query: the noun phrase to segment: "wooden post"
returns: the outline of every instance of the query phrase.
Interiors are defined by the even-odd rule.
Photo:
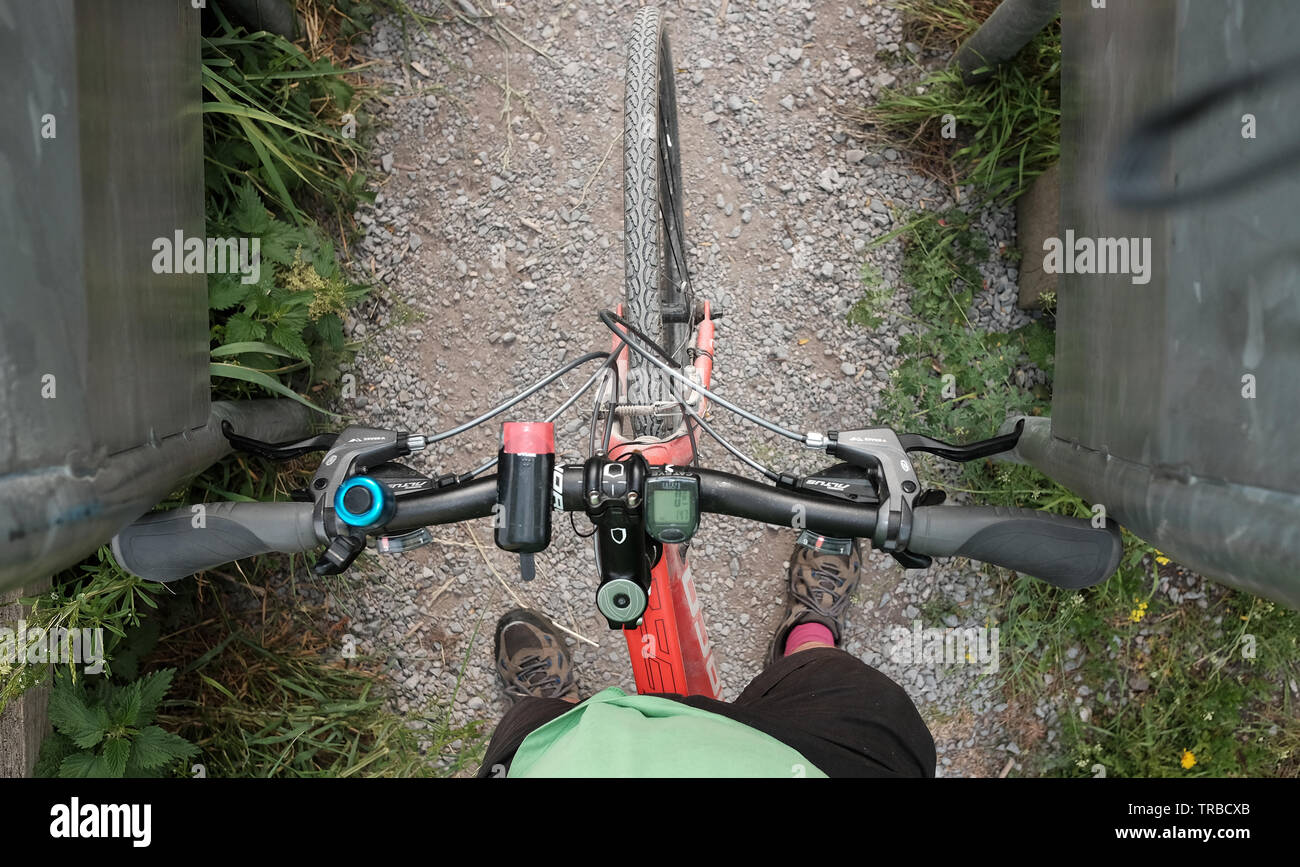
[[[1020,251],[1018,306],[1022,309],[1041,309],[1040,296],[1045,293],[1055,294],[1057,290],[1057,275],[1044,272],[1044,239],[1061,237],[1060,220],[1060,187],[1058,163],[1036,178],[1017,202],[1017,244]]]
[[[49,687],[47,683],[29,690],[9,704],[0,715],[0,778],[30,777],[36,762],[42,741],[50,729],[47,710]],[[18,600],[23,596],[35,596],[48,590],[51,582],[47,577],[24,589],[0,595],[0,625],[13,630],[29,613],[29,609],[19,604]]]

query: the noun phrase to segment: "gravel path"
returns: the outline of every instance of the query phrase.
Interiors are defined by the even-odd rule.
[[[383,174],[376,205],[357,214],[368,233],[356,255],[382,289],[351,333],[368,338],[355,367],[359,397],[341,405],[367,423],[427,433],[443,430],[492,406],[569,357],[610,345],[595,311],[618,304],[622,290],[621,118],[624,44],[637,3],[621,0],[531,1],[495,9],[500,21],[551,58],[462,22],[426,35],[392,20],[376,29],[369,46],[375,78],[389,86],[374,157]],[[716,300],[726,314],[719,325],[714,387],[741,405],[798,430],[868,427],[897,349],[897,335],[847,326],[844,314],[861,295],[860,268],[869,258],[892,287],[898,285],[898,244],[866,252],[866,243],[893,228],[892,213],[951,205],[941,187],[911,172],[899,153],[861,143],[836,110],[868,102],[880,87],[910,74],[897,13],[881,4],[759,1],[729,3],[722,22],[715,1],[665,4],[677,65],[688,243],[697,295]],[[595,572],[589,548],[562,519],[530,585],[517,580],[517,560],[493,547],[488,522],[434,531],[445,542],[402,557],[362,557],[370,579],[357,581],[342,600],[362,647],[389,655],[403,710],[456,697],[453,719],[498,719],[506,707],[492,668],[491,637],[497,617],[521,599],[592,642],[573,640],[575,664],[585,695],[612,684],[633,690],[623,639],[605,627],[594,606]],[[873,553],[847,636],[847,650],[902,683],[932,726],[944,775],[996,775],[1020,751],[1007,732],[1021,730],[981,665],[902,664],[887,655],[893,628],[977,626],[996,621],[993,591],[974,566],[964,560],[910,572]],[[792,532],[706,515],[691,556],[727,698],[735,698],[753,676],[781,612]],[[411,460],[424,473],[463,472],[496,453],[499,426],[490,423]],[[1013,306],[1016,274],[999,261],[985,266],[989,289],[978,296],[971,312],[981,324],[1008,328],[1026,320]],[[723,434],[784,469],[811,471],[810,457],[718,411],[711,416]],[[559,451],[585,451],[586,398],[556,424]],[[1014,243],[1014,218],[1007,210],[980,216],[992,246]],[[509,418],[544,417],[569,391],[556,389],[526,403]],[[705,464],[743,472],[718,445],[704,443]],[[561,382],[575,389],[587,375],[570,374]]]

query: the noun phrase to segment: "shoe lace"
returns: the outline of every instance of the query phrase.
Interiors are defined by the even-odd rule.
[[[809,569],[809,588],[812,592],[807,602],[812,603],[813,607],[826,614],[835,615],[848,604],[849,595],[843,592],[843,576],[840,563],[833,560],[827,560]],[[823,593],[832,600],[829,610],[824,610],[820,600]]]
[[[560,676],[551,672],[553,659],[546,656],[528,656],[521,662],[516,676],[518,681],[530,692],[534,690],[543,691],[557,689],[563,685]]]

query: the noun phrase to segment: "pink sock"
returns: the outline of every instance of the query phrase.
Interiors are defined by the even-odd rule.
[[[788,635],[783,656],[788,656],[804,644],[815,641],[830,645],[834,644],[833,634],[827,627],[819,623],[803,623],[794,627]]]

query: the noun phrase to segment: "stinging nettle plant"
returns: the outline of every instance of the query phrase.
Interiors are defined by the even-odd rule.
[[[82,778],[126,778],[167,776],[180,761],[193,757],[199,750],[190,742],[153,724],[159,704],[171,685],[174,669],[163,669],[124,686],[116,686],[106,679],[100,680],[93,689],[87,689],[84,680],[76,685],[61,677],[49,697],[49,715],[55,730],[43,743],[35,774],[39,777]]]
[[[236,274],[209,275],[209,305],[213,317],[212,338],[218,344],[212,351],[211,373],[215,377],[245,381],[319,409],[283,382],[304,369],[313,381],[336,378],[335,365],[348,354],[342,323],[348,309],[367,293],[367,287],[347,282],[338,264],[333,244],[313,225],[299,226],[276,219],[268,213],[258,192],[248,183],[239,186],[227,212],[210,217],[209,224],[222,232],[259,239],[261,255],[268,262],[258,283],[244,284]]]

